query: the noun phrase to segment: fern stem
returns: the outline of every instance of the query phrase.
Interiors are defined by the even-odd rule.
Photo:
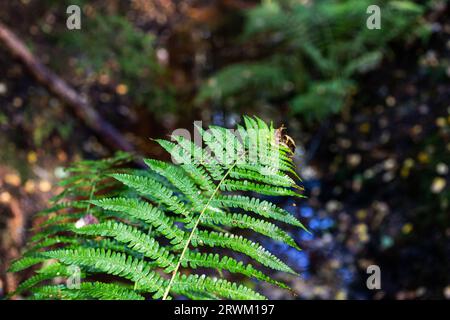
[[[93,184],[90,192],[88,205],[86,209],[86,214],[90,214],[91,206],[92,206],[91,201],[93,198],[95,192],[97,180],[96,179],[94,180],[95,179],[91,180]]]
[[[193,236],[199,224],[202,217],[210,203],[220,188],[221,185],[232,170],[237,164],[238,160],[236,160],[233,165],[229,168],[218,184],[214,191],[208,200],[205,206],[199,215],[192,229],[184,247],[182,251],[178,262],[172,274],[171,278],[162,298],[162,300],[166,300],[170,292],[170,290],[176,277],[184,257],[187,251]]]

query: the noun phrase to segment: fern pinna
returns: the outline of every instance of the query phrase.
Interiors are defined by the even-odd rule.
[[[67,170],[71,174],[60,182],[65,191],[55,199],[55,205],[38,215],[47,217],[36,232],[22,258],[12,264],[10,271],[17,272],[39,264],[41,268],[19,286],[15,294],[29,292],[35,299],[144,299],[148,297],[167,299],[182,296],[193,299],[266,299],[263,295],[245,285],[226,281],[223,271],[267,282],[285,289],[287,285],[267,275],[267,269],[296,274],[291,268],[260,244],[246,237],[256,232],[275,241],[280,241],[300,250],[295,241],[280,225],[289,225],[307,230],[294,216],[260,196],[278,196],[301,197],[302,188],[296,183],[299,179],[294,169],[291,151],[281,129],[276,129],[257,118],[244,117],[244,125],[232,130],[212,125],[208,130],[198,128],[201,138],[201,145],[180,136],[172,136],[170,140],[156,140],[172,157],[172,163],[149,159],[143,160],[149,169],[144,170],[120,168],[120,164],[128,159],[122,153],[112,159],[100,161],[84,161]],[[72,276],[69,269],[74,266],[78,267],[82,281],[76,286],[68,286],[61,279]]]

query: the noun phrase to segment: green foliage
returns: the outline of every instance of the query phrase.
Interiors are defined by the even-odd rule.
[[[409,1],[333,0],[308,1],[306,5],[299,1],[279,0],[277,1],[263,1],[262,4],[246,12],[246,20],[241,41],[248,47],[254,47],[265,53],[256,58],[231,64],[218,71],[202,87],[197,98],[200,103],[209,100],[232,107],[258,105],[263,102],[276,105],[282,102],[287,102],[293,112],[308,117],[321,118],[341,110],[357,87],[355,78],[358,74],[374,69],[389,52],[387,44],[394,39],[402,38],[405,42],[412,38],[424,35],[425,27],[420,24],[419,18],[424,10],[424,6]],[[370,15],[366,13],[367,7],[374,4],[380,5],[381,11],[381,30],[369,30],[366,26],[366,20]]]
[[[267,200],[256,198],[257,194],[261,195],[302,197],[302,188],[297,185],[290,149],[280,141],[280,132],[257,118],[244,117],[245,126],[238,126],[237,134],[228,129],[212,126],[207,130],[199,129],[204,146],[200,146],[179,136],[173,137],[173,141],[157,140],[160,145],[170,153],[177,165],[150,159],[145,160],[148,170],[120,169],[121,165],[130,159],[126,154],[118,154],[114,158],[100,161],[83,161],[68,169],[69,175],[59,183],[65,190],[54,199],[55,205],[39,214],[39,218],[46,217],[29,244],[22,258],[12,264],[10,271],[17,272],[42,263],[35,275],[23,282],[15,293],[29,292],[34,299],[145,299],[149,294],[156,299],[183,296],[193,299],[265,299],[262,295],[244,284],[251,279],[264,281],[283,288],[288,288],[286,284],[276,280],[267,274],[267,269],[296,274],[290,267],[260,244],[246,237],[255,234],[284,243],[301,250],[282,225],[289,225],[304,229],[303,225],[286,211]],[[64,286],[64,279],[71,276],[68,269],[71,265],[81,269],[82,281],[78,289]],[[224,279],[223,271],[240,275],[248,280],[241,284]],[[217,271],[220,278],[212,276]]]
[[[137,104],[147,106],[153,110],[173,108],[175,103],[173,89],[167,81],[167,71],[158,63],[154,46],[154,37],[150,34],[135,28],[132,23],[122,16],[97,13],[91,17],[84,15],[82,32],[70,32],[64,31],[58,38],[59,42],[66,48],[79,56],[79,65],[88,72],[92,72],[109,74],[127,85],[130,93]]]

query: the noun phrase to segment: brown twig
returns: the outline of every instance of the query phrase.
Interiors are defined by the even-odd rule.
[[[50,70],[37,59],[17,36],[6,26],[0,23],[0,42],[27,67],[31,74],[51,92],[72,108],[76,115],[85,122],[85,124],[102,138],[109,146],[126,151],[131,152],[135,149],[131,143],[125,139],[121,133],[113,126],[101,117],[101,115],[91,106],[87,100],[80,95],[69,85],[62,79]]]

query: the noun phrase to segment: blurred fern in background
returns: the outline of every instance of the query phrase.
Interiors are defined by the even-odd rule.
[[[243,45],[256,48],[265,53],[257,57],[228,65],[213,74],[211,78],[202,86],[197,98],[197,102],[212,101],[227,106],[238,107],[244,105],[254,105],[265,102],[277,105],[281,102],[287,102],[293,113],[297,113],[309,118],[320,118],[340,111],[357,88],[355,77],[359,74],[374,69],[389,52],[388,45],[389,41],[400,37],[405,41],[428,34],[420,18],[426,6],[409,1],[373,1],[369,0],[323,1],[309,1],[304,4],[298,1],[279,0],[277,1],[264,1],[258,6],[247,11],[245,15],[246,20],[241,40]],[[369,30],[366,26],[366,21],[369,16],[366,12],[367,7],[377,3],[381,9],[381,30]]]

